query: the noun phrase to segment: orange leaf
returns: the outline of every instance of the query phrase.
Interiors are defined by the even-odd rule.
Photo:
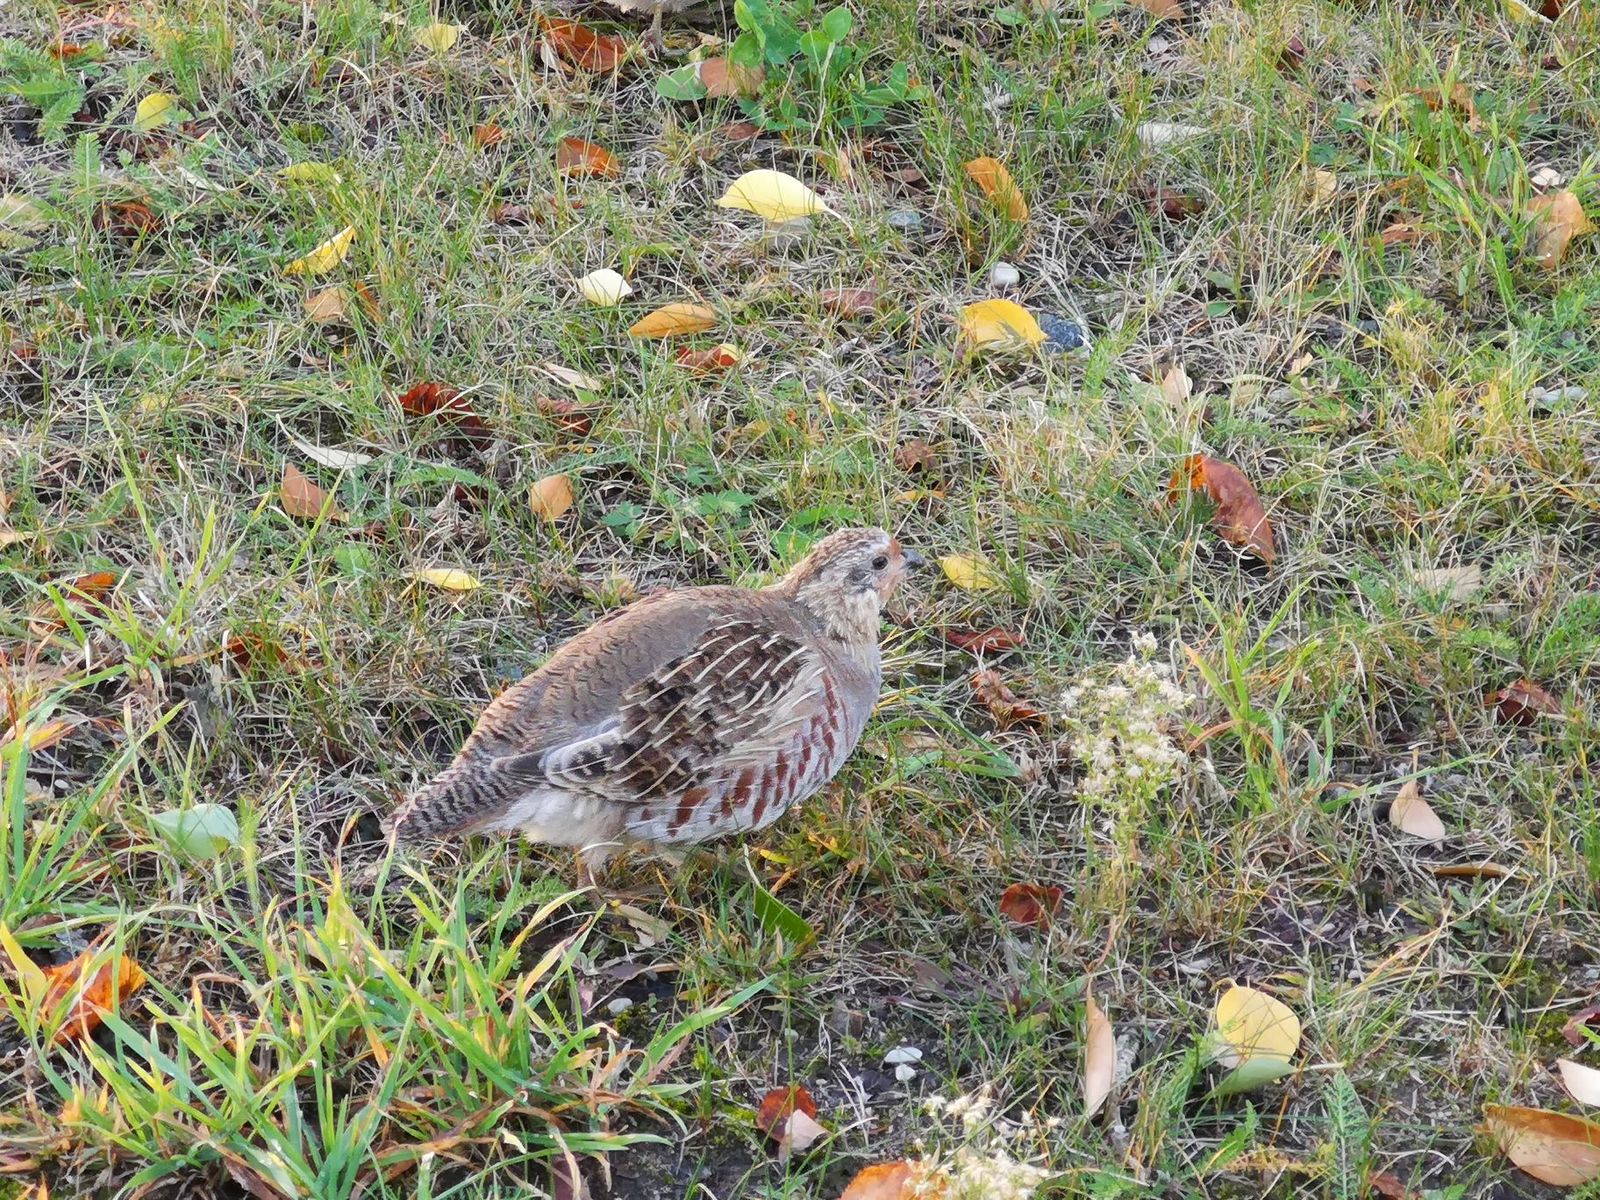
[[[997,672],[990,670],[980,670],[973,675],[970,682],[974,695],[986,706],[1001,730],[1016,724],[1044,724],[1044,714],[1032,704],[1019,698],[1005,683]]]
[[[678,350],[676,360],[679,364],[696,373],[707,374],[733,367],[742,360],[742,355],[736,347],[728,343],[723,343],[717,346],[699,350],[683,347]]]
[[[120,580],[118,573],[110,571],[98,571],[82,575],[73,580],[57,585],[69,607],[90,610],[101,608],[100,598]],[[42,635],[65,626],[53,602],[44,602],[34,609],[30,617],[30,631],[37,635]]]
[[[635,338],[661,338],[705,331],[715,326],[718,320],[716,312],[707,306],[686,302],[676,302],[665,305],[646,315],[629,328],[628,333]]]
[[[567,512],[574,504],[574,490],[570,477],[559,474],[546,477],[535,482],[530,489],[529,506],[534,515],[548,522],[554,522]]]
[[[1019,925],[1043,928],[1048,926],[1059,909],[1063,893],[1061,887],[1021,883],[1014,883],[1006,888],[1002,895],[999,907],[1002,914]]]
[[[488,426],[476,413],[469,402],[456,389],[434,382],[426,382],[414,386],[398,398],[403,412],[412,417],[438,416],[442,420],[448,420],[458,425],[469,438],[475,442],[488,439],[491,435]]]
[[[706,98],[753,97],[758,95],[764,80],[764,72],[759,68],[740,67],[721,57],[704,59],[698,64],[697,73],[699,81],[706,90]]]
[[[798,1084],[787,1087],[772,1089],[761,1099],[755,1121],[758,1129],[774,1140],[779,1140],[786,1134],[789,1116],[797,1110],[814,1119],[819,1111],[808,1090]]]
[[[1132,4],[1159,19],[1181,19],[1186,14],[1181,0],[1129,0]]]
[[[1029,215],[1028,207],[1019,189],[1004,165],[992,157],[980,157],[965,163],[965,170],[982,191],[1012,220],[1025,221]]]
[[[1564,258],[1569,244],[1574,236],[1591,232],[1595,229],[1576,194],[1569,190],[1564,190],[1559,193],[1535,197],[1529,204],[1529,209],[1535,216],[1533,254],[1538,265],[1547,271],[1556,269]]]
[[[91,977],[85,977],[95,958],[94,952],[87,951],[71,962],[44,969],[49,986],[43,1004],[43,1011],[54,1012],[70,995],[72,1003],[65,1020],[53,1037],[53,1044],[63,1045],[74,1038],[87,1039],[101,1023],[106,1014],[116,1010],[121,1002],[138,991],[146,981],[145,973],[132,959],[120,954],[101,964]]]
[[[1169,500],[1175,499],[1182,488],[1204,491],[1216,506],[1212,523],[1225,540],[1249,549],[1269,565],[1276,559],[1272,529],[1255,488],[1237,467],[1202,454],[1188,456],[1174,473],[1169,484]]]
[[[840,1195],[839,1200],[908,1200],[911,1195],[914,1172],[910,1163],[903,1161],[897,1161],[869,1166],[861,1170]]]
[[[1488,1105],[1485,1109],[1487,1130],[1496,1137],[1500,1150],[1523,1172],[1543,1182],[1560,1187],[1578,1186],[1600,1177],[1600,1125],[1582,1118],[1554,1111],[1514,1106]]]
[[[942,631],[946,641],[959,649],[976,654],[1005,652],[1019,648],[1024,642],[1023,635],[998,627],[992,627],[979,632],[946,629]]]
[[[131,238],[157,231],[161,226],[160,218],[143,201],[124,201],[101,206],[95,217],[95,227],[114,235]]]
[[[476,126],[473,131],[473,144],[480,149],[486,149],[500,144],[506,136],[503,128],[496,123],[486,122]]]
[[[1501,721],[1526,727],[1534,724],[1540,716],[1551,716],[1560,715],[1562,711],[1561,703],[1538,683],[1522,678],[1489,695],[1486,702],[1495,706]]]
[[[565,19],[544,17],[541,13],[539,20],[546,38],[563,59],[585,70],[597,72],[612,72],[628,55],[629,45],[625,39],[612,35],[603,35],[577,22]]]
[[[555,162],[557,173],[566,178],[584,178],[591,177],[614,178],[620,173],[620,163],[611,152],[595,144],[573,137],[562,138],[557,148]]]
[[[286,513],[297,518],[314,520],[324,516],[330,521],[344,521],[348,515],[334,505],[328,493],[292,464],[286,464],[280,487],[280,501]]]

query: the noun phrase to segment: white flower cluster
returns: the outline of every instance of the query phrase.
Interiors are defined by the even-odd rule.
[[[1190,704],[1193,697],[1175,682],[1171,666],[1153,660],[1157,645],[1155,637],[1144,632],[1133,639],[1133,653],[1122,663],[1088,672],[1062,695],[1061,704],[1071,740],[1071,753],[1088,769],[1079,792],[1087,799],[1116,801],[1133,793],[1150,798],[1176,779],[1186,759],[1167,731],[1176,717]]]
[[[923,1200],[1031,1200],[1041,1185],[1053,1175],[1050,1171],[1016,1156],[1021,1143],[1038,1140],[1041,1133],[1058,1125],[1060,1119],[1009,1121],[991,1116],[992,1102],[986,1091],[949,1100],[933,1097],[926,1101],[928,1111],[960,1122],[966,1142],[949,1155],[926,1157],[914,1161],[914,1182],[910,1195]]]

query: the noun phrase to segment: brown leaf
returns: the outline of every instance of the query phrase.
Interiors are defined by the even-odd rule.
[[[1571,1016],[1564,1025],[1561,1032],[1566,1041],[1574,1047],[1581,1047],[1591,1043],[1592,1039],[1587,1035],[1590,1030],[1600,1032],[1600,1003],[1592,1003]]]
[[[615,178],[620,172],[620,163],[611,152],[602,147],[575,137],[562,138],[557,148],[555,162],[557,173],[566,178],[583,178],[592,177]]]
[[[334,505],[328,493],[292,464],[286,464],[280,487],[280,501],[285,512],[296,518],[312,520],[324,517],[330,521],[341,522],[347,519],[347,514]]]
[[[1061,887],[1022,883],[1013,883],[1006,888],[1002,894],[999,907],[1000,913],[1015,923],[1026,927],[1047,928],[1059,910],[1063,894]]]
[[[119,573],[111,571],[98,571],[82,575],[73,580],[57,584],[68,607],[90,611],[99,609],[101,599],[120,579]],[[37,637],[65,627],[54,603],[46,601],[35,608],[30,616],[29,628]]]
[[[1446,838],[1446,830],[1441,820],[1423,797],[1417,779],[1412,779],[1403,784],[1390,806],[1389,820],[1395,827],[1412,836],[1425,841],[1438,842]]]
[[[1489,1105],[1485,1107],[1486,1129],[1495,1137],[1501,1151],[1523,1172],[1542,1182],[1561,1187],[1576,1187],[1600,1177],[1600,1126],[1586,1119],[1554,1111],[1514,1106]]]
[[[1558,716],[1563,712],[1560,702],[1538,683],[1522,678],[1490,694],[1486,699],[1486,704],[1494,706],[1501,721],[1525,727],[1533,726],[1541,716]]]
[[[872,1165],[862,1169],[839,1196],[839,1200],[911,1200],[915,1173],[910,1163],[904,1160]]]
[[[752,140],[760,136],[763,132],[761,127],[750,121],[738,121],[729,123],[721,127],[720,134],[723,139],[731,143],[740,143]]]
[[[1182,19],[1186,13],[1180,0],[1128,0],[1132,5],[1141,9],[1159,19]]]
[[[95,224],[97,228],[117,236],[132,238],[157,231],[161,226],[160,218],[143,201],[122,201],[101,206],[95,217]]]
[[[629,55],[629,43],[621,37],[600,34],[578,22],[559,18],[550,18],[540,14],[539,21],[546,40],[563,59],[585,70],[595,72],[607,72],[615,70]]]
[[[882,299],[880,293],[874,289],[864,287],[827,289],[819,294],[823,307],[837,315],[847,317],[871,315],[875,312]]]
[[[1022,194],[1005,166],[994,158],[985,156],[966,162],[963,167],[968,175],[994,204],[1011,219],[1017,221],[1026,221],[1029,215],[1029,209]]]
[[[87,1040],[102,1022],[106,1014],[117,1010],[120,1004],[140,989],[147,980],[144,972],[133,959],[120,954],[113,956],[88,975],[96,957],[95,951],[87,951],[68,963],[43,969],[48,985],[42,1006],[43,1012],[54,1013],[71,996],[71,1004],[65,1020],[53,1036],[53,1045],[63,1045],[75,1038]]]
[[[572,507],[575,498],[572,482],[568,475],[556,474],[539,480],[531,486],[529,498],[529,507],[533,514],[547,522],[555,522]]]
[[[333,324],[343,321],[346,311],[345,293],[342,287],[335,285],[312,294],[304,302],[305,311],[310,320],[318,324]]]
[[[1175,222],[1203,213],[1206,208],[1203,200],[1189,193],[1175,189],[1159,188],[1150,193],[1146,204],[1151,215],[1163,217]]]
[[[1303,66],[1307,53],[1305,45],[1301,38],[1297,35],[1291,35],[1280,54],[1278,60],[1278,70],[1286,72],[1297,71]]]
[[[586,436],[592,431],[593,419],[591,414],[573,400],[542,395],[537,398],[536,404],[540,414],[567,432],[580,437]]]
[[[1367,1182],[1370,1193],[1385,1200],[1412,1200],[1415,1195],[1393,1173],[1383,1172],[1370,1177]]]
[[[703,60],[698,64],[697,75],[700,83],[705,87],[707,98],[751,98],[758,95],[764,81],[764,72],[759,68],[739,67],[721,56]]]
[[[531,223],[531,215],[527,206],[508,202],[497,202],[491,206],[488,215],[491,222],[502,225],[526,225]]]
[[[942,631],[945,639],[959,649],[976,654],[1009,652],[1024,645],[1023,635],[998,627],[991,627],[980,632],[946,629]]]
[[[770,1090],[761,1099],[755,1120],[756,1127],[774,1141],[782,1140],[787,1130],[789,1116],[796,1111],[804,1112],[808,1117],[816,1118],[818,1109],[808,1090],[798,1084]]]
[[[377,322],[381,319],[381,308],[376,294],[363,282],[358,280],[353,285],[356,292],[358,302],[370,320]]]
[[[1529,209],[1535,216],[1532,252],[1538,265],[1547,271],[1556,269],[1564,258],[1571,240],[1578,235],[1591,232],[1595,229],[1577,195],[1568,189],[1557,193],[1538,196],[1529,202]]]
[[[920,169],[914,166],[884,172],[885,177],[909,186],[920,186],[926,183],[925,173]]]
[[[713,347],[702,349],[682,347],[676,352],[676,363],[695,373],[708,374],[728,369],[739,364],[743,357],[740,351],[730,343],[723,343]]]
[[[684,302],[676,302],[665,305],[646,315],[629,328],[628,333],[634,338],[653,339],[700,332],[713,328],[718,322],[716,311],[704,305]]]
[[[1397,245],[1411,245],[1419,243],[1424,238],[1424,232],[1416,226],[1408,223],[1395,222],[1385,227],[1379,234],[1380,242],[1385,248]]]
[[[912,438],[897,447],[893,457],[897,467],[906,472],[932,472],[937,464],[937,456],[928,442],[920,438]]]
[[[1504,878],[1513,876],[1516,872],[1497,863],[1485,861],[1476,863],[1465,863],[1440,865],[1430,868],[1432,874],[1438,878]]]
[[[1001,730],[1017,724],[1043,725],[1046,721],[1043,712],[1030,703],[1019,698],[1005,683],[997,672],[990,670],[980,670],[971,677],[970,684],[975,697],[986,706]]]
[[[505,140],[506,134],[502,127],[493,122],[486,122],[477,125],[473,131],[472,138],[474,146],[480,149],[487,149],[498,145]]]
[[[1212,523],[1225,540],[1249,549],[1269,565],[1276,559],[1272,529],[1255,488],[1237,467],[1202,454],[1188,456],[1174,473],[1169,484],[1169,501],[1174,500],[1183,488],[1204,491],[1216,506]]]
[[[416,418],[435,417],[453,423],[474,443],[486,442],[491,436],[490,428],[476,413],[469,402],[455,389],[436,382],[426,382],[414,386],[399,397],[400,407],[406,415]]]

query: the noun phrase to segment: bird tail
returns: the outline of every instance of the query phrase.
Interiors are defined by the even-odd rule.
[[[484,824],[499,814],[500,808],[471,762],[462,755],[396,810],[390,824],[391,835],[398,844],[410,844],[437,837],[467,832]]]

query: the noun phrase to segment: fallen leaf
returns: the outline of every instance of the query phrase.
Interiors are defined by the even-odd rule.
[[[412,578],[443,590],[460,593],[475,590],[482,586],[480,581],[465,571],[453,568],[435,568],[422,569],[412,573]]]
[[[599,307],[613,307],[633,293],[633,288],[621,274],[609,268],[602,268],[590,272],[579,280],[577,286],[579,291],[588,302]]]
[[[719,322],[715,310],[703,305],[685,302],[676,302],[662,306],[631,325],[628,332],[634,338],[653,339],[700,332],[713,328]]]
[[[557,474],[540,479],[531,486],[529,497],[529,506],[533,515],[547,522],[555,522],[572,507],[575,498],[573,485],[569,475]]]
[[[74,1039],[87,1040],[99,1026],[107,1014],[118,1010],[120,1004],[142,988],[146,981],[145,973],[133,959],[117,953],[95,967],[97,955],[94,951],[87,951],[68,963],[43,969],[48,985],[42,1006],[44,1012],[54,1014],[71,997],[65,1018],[52,1037],[53,1045],[64,1045]]]
[[[1035,347],[1048,337],[1033,315],[1019,304],[1007,299],[989,299],[963,307],[960,317],[961,337],[971,346],[1026,344]]]
[[[1580,1103],[1590,1106],[1600,1106],[1600,1071],[1563,1058],[1557,1060],[1556,1065],[1559,1071],[1563,1085],[1571,1096]]]
[[[1001,730],[1020,724],[1041,725],[1045,724],[1045,714],[1033,704],[1018,697],[994,670],[980,670],[971,677],[970,685],[975,696],[988,710]]]
[[[704,88],[706,98],[752,98],[758,95],[764,82],[764,71],[760,68],[743,67],[730,63],[724,57],[714,57],[702,60],[697,65],[697,78]]]
[[[1396,245],[1411,245],[1419,243],[1423,238],[1424,232],[1414,225],[1405,223],[1392,223],[1379,232],[1380,243],[1386,248]]]
[[[236,816],[225,806],[213,803],[200,803],[185,809],[164,811],[152,815],[150,823],[187,856],[202,861],[213,859],[239,844],[240,832]]]
[[[1181,221],[1204,212],[1205,204],[1200,198],[1183,191],[1162,188],[1150,193],[1146,205],[1151,215],[1164,217],[1173,221]]]
[[[414,36],[414,44],[419,48],[435,54],[444,54],[451,50],[458,42],[463,26],[440,22],[435,22],[418,30]]]
[[[308,184],[336,185],[342,182],[342,177],[331,165],[317,161],[311,160],[292,164],[281,169],[277,174],[286,181]]]
[[[976,654],[1009,652],[1024,645],[1023,635],[998,627],[991,627],[982,631],[969,631],[946,629],[942,631],[945,639],[959,649]]]
[[[840,1195],[838,1200],[911,1200],[915,1173],[911,1165],[905,1160],[872,1165],[861,1169]]]
[[[1600,1125],[1583,1118],[1553,1111],[1525,1107],[1489,1105],[1485,1107],[1486,1130],[1494,1136],[1502,1153],[1523,1172],[1542,1182],[1561,1187],[1576,1187],[1600,1177]]]
[[[289,434],[290,440],[307,458],[321,466],[338,471],[345,471],[366,465],[376,460],[377,456],[351,451],[322,447]]]
[[[1515,876],[1514,871],[1499,864],[1487,862],[1438,865],[1430,868],[1432,874],[1439,878],[1505,878]]]
[[[760,126],[750,121],[739,121],[726,124],[718,131],[725,141],[736,144],[752,140],[760,136],[764,132]]]
[[[1143,145],[1152,149],[1165,147],[1177,144],[1203,136],[1209,132],[1207,128],[1188,124],[1153,121],[1142,123],[1135,128],[1136,135]]]
[[[1558,716],[1563,712],[1560,702],[1538,683],[1522,678],[1488,695],[1486,703],[1495,707],[1501,721],[1525,727],[1533,726],[1541,716]]]
[[[577,390],[590,391],[599,391],[606,386],[604,380],[554,362],[547,361],[540,364],[542,370],[557,381]]]
[[[468,400],[455,389],[435,382],[426,382],[414,386],[399,396],[400,407],[406,415],[418,418],[436,416],[456,424],[473,441],[485,441],[491,436],[487,424],[478,416]]]
[[[1532,252],[1538,265],[1547,271],[1556,269],[1564,258],[1571,240],[1576,236],[1591,232],[1595,229],[1576,194],[1568,189],[1558,193],[1538,196],[1529,201],[1529,211],[1535,215]]]
[[[559,426],[567,432],[580,437],[586,436],[592,431],[593,421],[592,416],[575,402],[571,400],[545,396],[539,396],[536,405],[540,414]]]
[[[304,305],[307,316],[316,324],[332,324],[340,322],[344,319],[346,311],[346,295],[342,287],[334,286],[319,291],[306,298]]]
[[[1063,895],[1062,889],[1058,886],[1023,883],[1013,883],[1003,891],[999,904],[1000,913],[1013,922],[1024,927],[1046,928],[1058,913]]]
[[[1581,1047],[1595,1043],[1595,1039],[1589,1035],[1591,1030],[1600,1032],[1600,1003],[1592,1003],[1574,1014],[1565,1023],[1562,1029],[1562,1035],[1569,1044],[1575,1047]]]
[[[565,19],[547,17],[541,14],[539,22],[546,39],[563,59],[585,70],[595,72],[607,72],[615,70],[629,55],[629,44],[625,39],[612,35],[603,35],[578,22]]]
[[[1019,222],[1028,220],[1029,210],[1024,197],[1005,166],[993,157],[978,157],[964,164],[965,172],[1008,218]]]
[[[1477,563],[1459,567],[1414,570],[1412,577],[1421,590],[1450,602],[1463,602],[1475,596],[1482,589],[1482,569]]]
[[[294,517],[313,520],[325,517],[328,521],[341,522],[347,519],[347,514],[335,506],[327,492],[311,480],[292,464],[286,464],[280,487],[280,501],[285,512]]]
[[[1203,454],[1188,456],[1174,473],[1169,484],[1169,501],[1174,500],[1185,483],[1188,489],[1204,491],[1216,506],[1212,524],[1226,541],[1248,548],[1269,565],[1275,560],[1273,533],[1256,489],[1236,467]]]
[[[331,270],[344,261],[357,234],[353,226],[348,226],[316,247],[304,257],[294,260],[283,269],[286,275],[296,275],[315,276]]]
[[[94,223],[97,228],[117,236],[132,238],[155,232],[161,228],[161,220],[144,201],[134,200],[105,204],[95,211]]]
[[[820,293],[819,298],[823,307],[836,315],[848,317],[870,315],[875,312],[882,298],[876,290],[864,287],[827,289]]]
[[[472,136],[474,146],[480,149],[487,149],[501,144],[505,139],[506,135],[504,129],[495,122],[485,122],[475,126]]]
[[[779,223],[823,213],[835,215],[810,188],[792,176],[771,169],[758,169],[746,173],[731,183],[723,195],[714,203],[719,207],[751,211],[771,223]]]
[[[142,98],[136,107],[132,124],[136,133],[148,133],[172,121],[177,115],[177,99],[171,95],[163,92],[156,92]]]
[[[72,580],[58,582],[57,587],[69,608],[92,610],[102,607],[100,600],[120,580],[120,574],[112,571],[97,571],[81,575]],[[45,601],[35,608],[30,616],[29,629],[37,636],[42,636],[65,626],[54,602]]]
[[[1307,189],[1310,201],[1313,206],[1323,206],[1335,199],[1340,189],[1341,182],[1337,174],[1323,168],[1315,168],[1312,173]]]
[[[555,157],[555,167],[558,174],[567,178],[587,178],[592,177],[613,178],[620,174],[620,163],[610,151],[593,143],[574,137],[565,137],[558,144]]]
[[[898,468],[909,473],[933,471],[937,464],[937,457],[933,449],[925,439],[913,438],[904,442],[897,447],[894,454],[894,462]]]
[[[755,1120],[756,1128],[775,1141],[783,1137],[791,1114],[798,1111],[814,1119],[819,1111],[807,1089],[800,1085],[771,1089],[761,1098]]]
[[[1235,1069],[1254,1059],[1275,1059],[1287,1064],[1297,1051],[1301,1034],[1300,1020],[1288,1007],[1274,997],[1255,989],[1234,984],[1217,1000],[1215,1011],[1215,1020],[1220,1041],[1215,1058],[1225,1066]]]
[[[1164,375],[1159,386],[1164,398],[1172,405],[1181,407],[1187,403],[1193,392],[1193,384],[1182,365],[1174,363]]]
[[[1395,827],[1412,836],[1430,842],[1441,842],[1446,836],[1446,831],[1441,820],[1421,795],[1417,779],[1411,779],[1403,785],[1392,802],[1389,811],[1389,820]]]
[[[953,585],[964,590],[980,591],[998,588],[1003,582],[1001,575],[985,561],[972,556],[952,554],[940,557],[939,564],[946,577]]]
[[[828,1134],[827,1130],[804,1111],[796,1110],[787,1119],[781,1141],[780,1160],[787,1158],[787,1152],[802,1153]]]
[[[1085,993],[1085,1055],[1083,1079],[1083,1092],[1086,1117],[1092,1117],[1101,1107],[1110,1093],[1114,1081],[1117,1053],[1117,1048],[1113,1029],[1109,1020],[1090,994]]]
[[[1302,39],[1297,35],[1291,35],[1285,44],[1277,61],[1279,71],[1297,71],[1303,66],[1307,53],[1307,49]]]
[[[692,372],[706,374],[730,368],[739,364],[744,356],[732,343],[723,343],[714,347],[703,349],[680,348],[676,355],[676,362]]]

